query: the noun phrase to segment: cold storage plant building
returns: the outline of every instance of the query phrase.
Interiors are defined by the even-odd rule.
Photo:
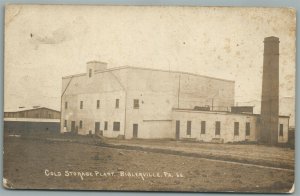
[[[127,139],[138,137],[139,138],[175,138],[176,134],[172,126],[174,108],[178,108],[193,109],[197,106],[217,110],[228,111],[234,103],[234,81],[215,78],[189,73],[183,72],[159,70],[153,69],[127,66],[107,69],[107,64],[102,62],[93,61],[87,63],[87,69],[86,73],[71,76],[63,77],[62,82],[62,108],[61,131],[71,131],[81,134],[90,134],[99,133],[107,137],[123,137]]]
[[[269,144],[284,143],[288,142],[289,116],[279,115],[279,39],[275,37],[267,37],[264,41],[264,52],[261,114],[253,114],[253,107],[245,106],[240,107],[234,106],[234,95],[235,81],[228,80],[184,72],[125,66],[124,67],[108,68],[106,63],[95,61],[88,62],[86,66],[86,73],[63,77],[62,82],[62,96],[61,131],[82,134],[100,134],[106,137],[118,137],[128,139],[134,138],[153,139],[161,139],[165,138],[194,140],[210,142],[212,141],[223,142],[258,141]]]

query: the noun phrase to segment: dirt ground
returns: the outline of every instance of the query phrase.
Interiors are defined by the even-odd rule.
[[[273,167],[285,168],[294,169],[295,161],[294,150],[289,148],[281,148],[277,147],[260,145],[252,144],[218,144],[210,143],[188,142],[183,141],[161,140],[144,140],[140,139],[132,140],[125,140],[107,139],[106,142],[115,145],[137,146],[140,147],[154,149],[161,149],[177,151],[184,152],[187,154],[196,154],[200,155],[199,157],[216,159],[221,160],[230,160],[243,163],[249,163]]]
[[[20,137],[6,137],[4,144],[4,172],[5,184],[6,188],[31,189],[66,189],[89,190],[124,190],[153,191],[173,191],[222,192],[226,191],[249,192],[288,192],[292,187],[294,180],[294,169],[277,169],[266,167],[258,167],[254,165],[245,165],[237,163],[205,159],[189,156],[184,156],[148,151],[106,147],[102,145],[97,145],[94,139],[80,139],[81,143],[76,140],[65,138],[60,139],[56,138]],[[132,145],[143,145],[163,146],[174,149],[176,144],[178,150],[191,150],[198,151],[202,149],[207,154],[211,148],[211,153],[222,153],[222,149],[228,151],[227,147],[234,156],[243,156],[244,158],[259,159],[263,156],[267,159],[276,159],[277,162],[289,160],[293,154],[293,150],[279,148],[250,145],[230,145],[179,143],[150,142],[132,141]],[[124,145],[124,141],[109,141],[109,143],[118,143]],[[273,155],[268,156],[270,148]],[[249,151],[242,148],[248,148],[253,150]]]

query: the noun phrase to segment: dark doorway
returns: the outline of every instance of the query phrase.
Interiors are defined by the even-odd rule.
[[[71,132],[75,132],[76,131],[75,128],[75,121],[72,121],[71,124]]]
[[[133,124],[133,138],[138,138],[138,124]]]
[[[100,132],[100,122],[95,122],[95,134],[99,134]]]
[[[179,140],[180,134],[180,121],[177,120],[176,123],[176,140]]]

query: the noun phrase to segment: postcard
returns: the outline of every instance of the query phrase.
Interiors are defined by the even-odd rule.
[[[130,191],[212,192],[294,193],[295,165],[295,105],[296,11],[292,8],[167,6],[45,5],[33,5],[11,4],[5,7],[4,102],[4,165],[3,186],[8,189],[32,189]]]

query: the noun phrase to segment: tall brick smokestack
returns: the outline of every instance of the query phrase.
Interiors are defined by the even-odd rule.
[[[261,123],[260,138],[261,142],[273,145],[278,142],[278,127],[279,105],[279,38],[271,36],[273,37],[266,37],[264,40],[264,50],[263,71],[262,90],[261,113]]]

